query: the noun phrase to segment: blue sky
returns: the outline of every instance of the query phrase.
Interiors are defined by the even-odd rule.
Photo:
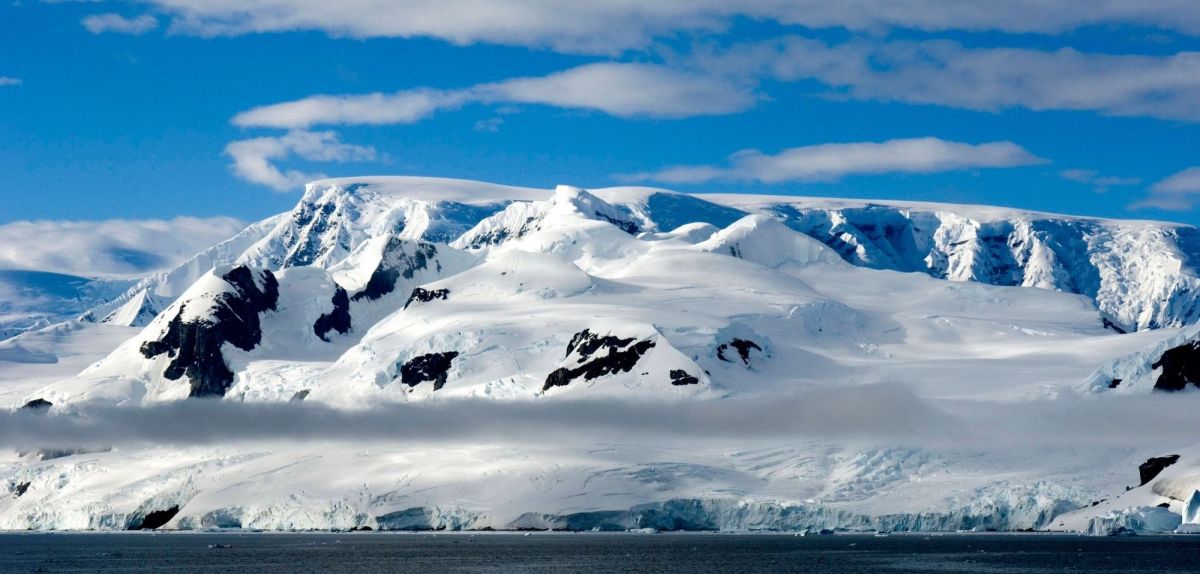
[[[883,2],[747,1],[735,9],[714,1],[641,3],[612,0],[565,8],[550,1],[496,0],[492,13],[461,0],[438,3],[362,0],[331,3],[312,0],[170,0],[46,3],[24,0],[0,8],[0,193],[6,197],[0,223],[31,219],[88,220],[226,216],[254,220],[292,207],[305,179],[322,175],[409,174],[455,177],[541,187],[567,183],[588,187],[635,183],[689,191],[751,192],[982,203],[1097,216],[1148,218],[1200,223],[1200,6],[1189,0],[1075,2],[911,0],[896,12]]]

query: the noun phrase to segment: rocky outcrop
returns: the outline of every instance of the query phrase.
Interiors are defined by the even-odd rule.
[[[365,287],[351,297],[351,301],[373,301],[393,292],[399,279],[411,280],[418,271],[428,269],[431,263],[440,269],[440,263],[436,261],[438,247],[432,244],[420,242],[416,243],[407,242],[396,237],[391,237],[384,248],[382,257],[378,266],[372,273]]]
[[[720,344],[717,348],[716,352],[719,359],[726,362],[734,362],[735,358],[740,360],[743,364],[748,366],[750,363],[750,355],[752,350],[762,353],[762,347],[753,341],[739,338],[733,338],[729,342]]]
[[[1175,454],[1158,457],[1152,457],[1145,462],[1139,465],[1140,486],[1145,485],[1155,478],[1166,468],[1174,464],[1180,459],[1180,455]]]
[[[313,326],[313,331],[318,337],[327,342],[331,340],[328,335],[332,330],[340,334],[345,334],[350,331],[352,324],[352,318],[350,312],[350,300],[346,290],[338,285],[332,298],[333,310],[318,317]]]
[[[598,335],[585,328],[574,335],[568,345],[566,357],[577,356],[578,367],[560,367],[548,375],[543,386],[543,391],[560,386],[566,386],[579,379],[590,380],[614,373],[629,372],[643,355],[656,345],[651,339],[620,338],[610,334]]]
[[[152,511],[140,517],[136,516],[132,517],[126,530],[153,530],[165,525],[173,518],[177,515],[180,509],[179,506],[173,506],[165,509]]]
[[[452,361],[460,354],[455,351],[425,354],[413,358],[403,364],[400,369],[401,382],[411,388],[423,382],[432,381],[434,391],[440,390],[447,382],[448,374]]]
[[[269,270],[254,271],[245,266],[236,266],[219,277],[232,289],[215,295],[210,308],[193,316],[188,311],[186,302],[178,306],[174,315],[161,338],[144,342],[138,351],[146,358],[151,359],[166,354],[170,359],[162,375],[173,381],[185,376],[189,380],[191,397],[222,397],[234,381],[234,375],[227,365],[220,349],[226,343],[247,352],[258,345],[262,337],[260,314],[274,310],[279,296],[279,282]]]
[[[428,290],[420,287],[414,288],[408,299],[405,303],[403,308],[408,308],[413,302],[431,302],[437,300],[447,300],[450,290],[445,288]]]
[[[1185,389],[1188,385],[1200,386],[1200,340],[1194,340],[1167,350],[1150,366],[1154,369],[1162,369],[1154,385],[1154,390],[1165,391],[1177,391]]]

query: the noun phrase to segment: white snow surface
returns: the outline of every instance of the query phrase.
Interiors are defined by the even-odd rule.
[[[1085,401],[1121,356],[1144,359],[1189,336],[1198,284],[1188,261],[1194,229],[1169,224],[1096,220],[980,207],[842,201],[770,196],[693,196],[646,188],[536,190],[429,178],[357,178],[313,182],[293,212],[265,220],[169,273],[143,281],[123,298],[90,314],[110,321],[73,328],[112,330],[129,338],[80,374],[55,370],[59,380],[5,388],[4,401],[15,407],[37,398],[53,402],[52,416],[73,416],[108,404],[134,408],[185,399],[192,381],[163,375],[172,355],[143,356],[143,345],[162,340],[172,319],[210,321],[214,302],[233,288],[220,277],[235,265],[247,265],[259,282],[270,270],[280,283],[277,307],[260,315],[262,338],[249,352],[225,344],[220,356],[234,376],[223,401],[279,403],[298,400],[357,412],[386,404],[448,405],[459,401],[532,402],[610,400],[720,403],[737,397],[787,397],[797,392],[902,383],[921,399],[947,404],[1038,405],[1068,395]],[[668,443],[649,435],[633,441],[549,437],[531,444],[479,441],[438,444],[252,441],[206,446],[129,446],[44,460],[14,454],[0,461],[0,528],[122,529],[150,512],[180,506],[167,528],[339,529],[344,528],[660,528],[670,524],[730,530],[837,528],[860,530],[1060,529],[1106,533],[1118,527],[1144,532],[1165,530],[1200,483],[1179,473],[1200,461],[1200,451],[1188,451],[1155,482],[1122,494],[1142,463],[1164,446],[1059,445],[1042,450],[906,444],[902,441],[793,437],[773,442]],[[0,347],[0,377],[6,361],[32,366],[65,348],[32,339]],[[350,331],[319,337],[313,323],[334,311],[338,288],[349,294]],[[123,325],[140,325],[152,300],[159,309],[140,331]],[[387,275],[387,294],[365,297]],[[1147,490],[1174,479],[1168,495]]]

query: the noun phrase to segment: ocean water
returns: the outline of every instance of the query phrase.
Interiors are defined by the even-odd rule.
[[[0,572],[397,572],[586,573],[727,572],[955,572],[978,573],[1051,572],[1200,572],[1200,537],[1183,536],[1096,538],[1061,535],[924,535],[795,537],[790,535],[542,533],[412,534],[359,532],[310,534],[224,533],[0,534]]]

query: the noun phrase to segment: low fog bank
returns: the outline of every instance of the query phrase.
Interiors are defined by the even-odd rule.
[[[626,400],[548,399],[535,401],[441,400],[379,406],[361,410],[341,410],[314,403],[243,403],[221,400],[192,400],[137,407],[92,407],[51,414],[23,411],[0,412],[0,446],[17,449],[165,445],[213,445],[246,442],[386,441],[419,444],[470,441],[482,444],[521,444],[628,441],[645,444],[781,442],[812,440],[845,441],[944,447],[1134,447],[1165,443],[1192,444],[1200,434],[1200,391],[1163,395],[1094,397],[1072,396],[1025,402],[944,401],[923,399],[904,383],[808,390],[787,395],[753,396],[708,400]]]

